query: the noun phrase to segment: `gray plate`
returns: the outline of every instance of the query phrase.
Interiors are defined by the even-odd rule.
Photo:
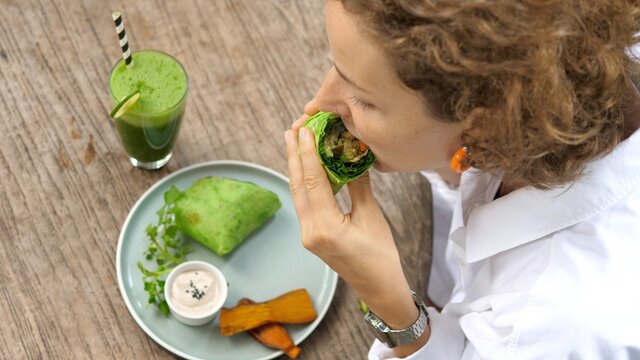
[[[319,316],[315,321],[307,325],[286,326],[292,338],[297,345],[311,334],[327,312],[337,285],[337,275],[319,259],[303,248],[300,242],[299,228],[286,177],[270,169],[250,163],[234,161],[216,161],[194,165],[175,172],[160,180],[142,195],[130,212],[124,224],[119,238],[116,257],[117,276],[121,293],[128,309],[140,327],[154,340],[172,353],[188,359],[261,360],[271,359],[283,353],[264,347],[247,334],[225,337],[219,335],[219,323],[217,317],[213,324],[197,327],[186,326],[171,317],[164,317],[152,306],[147,305],[147,295],[143,288],[142,276],[136,264],[141,261],[146,264],[143,254],[148,244],[145,234],[146,225],[157,222],[156,212],[163,204],[163,193],[173,185],[184,191],[195,180],[208,176],[219,176],[252,182],[276,193],[282,202],[282,207],[270,221],[254,233],[231,254],[222,258],[194,241],[190,241],[192,252],[187,256],[187,260],[203,260],[217,266],[225,275],[229,283],[229,295],[224,306],[233,307],[241,297],[248,297],[256,301],[263,301],[297,288],[307,288]]]

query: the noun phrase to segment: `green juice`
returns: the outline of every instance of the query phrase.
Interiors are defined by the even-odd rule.
[[[174,58],[162,52],[148,50],[133,53],[133,67],[128,69],[122,59],[114,66],[109,79],[109,86],[113,105],[117,103],[122,99],[135,92],[140,92],[140,97],[137,102],[126,111],[124,115],[115,120],[117,129],[124,147],[133,165],[144,168],[151,169],[162,167],[170,159],[172,151],[186,106],[186,97],[188,90],[188,78],[183,66]]]

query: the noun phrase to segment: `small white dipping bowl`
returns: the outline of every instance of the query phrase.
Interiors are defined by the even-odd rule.
[[[186,325],[197,326],[207,324],[213,320],[223,305],[227,297],[228,291],[227,282],[224,276],[220,270],[211,264],[201,261],[188,261],[181,264],[172,270],[168,276],[165,283],[164,294],[171,313],[178,320]],[[214,277],[218,286],[217,291],[218,295],[214,304],[211,310],[200,315],[196,316],[185,314],[175,307],[171,298],[171,290],[175,278],[180,274],[192,270],[202,270],[210,272]]]

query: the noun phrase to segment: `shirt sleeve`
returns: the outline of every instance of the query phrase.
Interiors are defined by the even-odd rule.
[[[459,324],[457,319],[442,313],[431,307],[428,308],[429,318],[429,323],[431,331],[430,337],[427,343],[420,349],[413,354],[403,359],[410,360],[422,360],[435,359],[439,360],[456,359],[461,359],[464,350],[465,342],[465,337]],[[377,339],[369,350],[368,360],[399,360],[391,349]]]

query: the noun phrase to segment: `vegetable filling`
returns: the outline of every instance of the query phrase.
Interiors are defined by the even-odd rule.
[[[347,163],[355,163],[364,157],[368,152],[368,146],[363,142],[353,136],[346,128],[342,121],[335,121],[328,126],[330,127],[324,139],[324,152],[326,156],[335,158]]]

